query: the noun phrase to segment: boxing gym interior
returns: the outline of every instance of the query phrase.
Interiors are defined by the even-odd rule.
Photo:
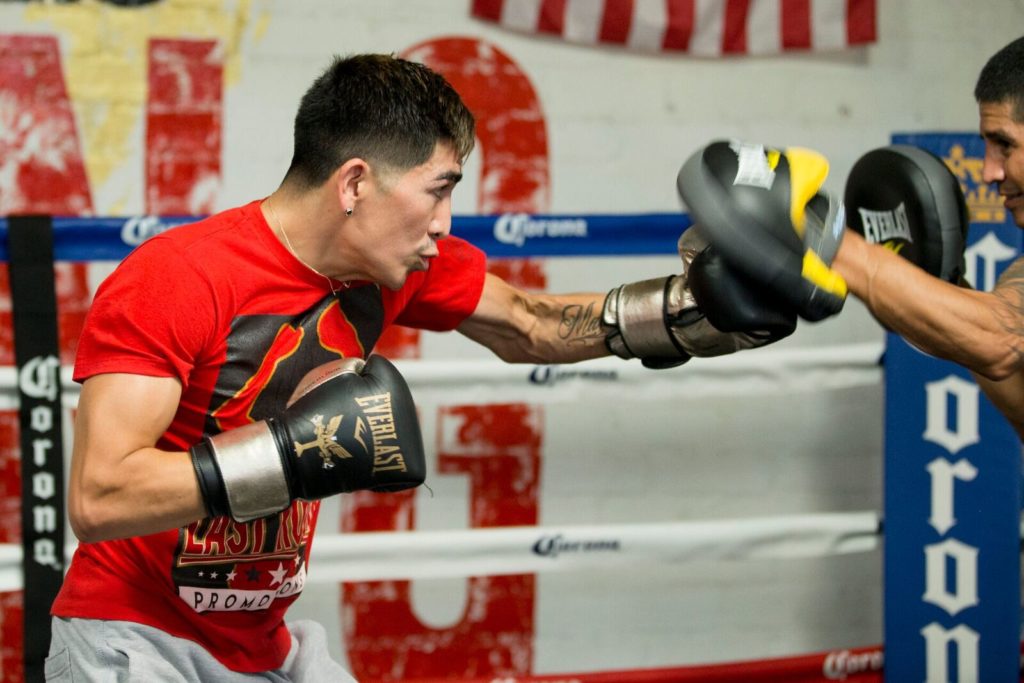
[[[79,342],[97,289],[132,251],[157,235],[274,192],[291,161],[293,117],[303,92],[336,54],[381,53],[424,64],[449,81],[476,119],[475,144],[451,198],[451,233],[487,253],[486,271],[527,292],[597,292],[681,272],[678,238],[721,207],[697,167],[683,168],[711,143],[812,150],[828,161],[821,191],[847,203],[846,226],[881,244],[906,229],[902,257],[946,280],[950,271],[983,293],[1022,252],[1021,232],[983,168],[986,151],[973,88],[989,56],[1022,34],[1024,4],[1018,0],[375,0],[0,0],[0,683],[40,682],[50,642],[50,608],[79,542],[69,524],[66,493],[81,384],[72,378]],[[297,595],[286,616],[322,624],[330,656],[359,681],[538,683],[999,682],[1021,680],[1021,440],[963,366],[922,350],[882,323],[852,290],[837,313],[808,321],[776,343],[659,368],[610,355],[575,363],[508,363],[459,332],[391,326],[371,350],[395,363],[415,401],[426,461],[425,484],[396,494],[358,491],[322,498],[306,571],[267,589]],[[889,149],[948,193],[969,223],[937,235],[917,231],[920,186],[903,188],[904,174],[870,154]],[[897,195],[892,206],[857,209],[886,193]]]

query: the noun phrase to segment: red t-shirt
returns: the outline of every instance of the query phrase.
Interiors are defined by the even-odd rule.
[[[268,417],[282,409],[301,378],[312,368],[339,357],[366,357],[385,328],[394,323],[432,330],[452,330],[474,310],[482,291],[485,269],[484,253],[462,240],[449,238],[439,242],[440,253],[428,271],[411,273],[401,290],[393,291],[368,283],[356,283],[332,296],[324,279],[304,266],[279,243],[264,219],[257,201],[151,238],[131,253],[99,287],[79,343],[74,380],[112,372],[179,378],[184,390],[176,415],[157,447],[184,451],[203,437]],[[125,620],[143,623],[201,644],[230,669],[246,672],[278,669],[291,646],[283,615],[302,590],[320,502],[297,501],[281,513],[243,524],[226,517],[199,520],[183,528],[140,537],[79,545],[51,612],[56,616]]]

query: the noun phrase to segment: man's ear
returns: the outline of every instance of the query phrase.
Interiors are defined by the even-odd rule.
[[[368,162],[360,158],[352,158],[345,162],[334,174],[333,180],[337,193],[339,204],[342,210],[350,214],[355,209],[356,205],[365,195],[367,189],[365,184],[370,178],[370,168]]]

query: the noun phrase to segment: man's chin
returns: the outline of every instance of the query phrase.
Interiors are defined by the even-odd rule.
[[[407,270],[401,275],[389,280],[385,281],[382,280],[377,283],[392,291],[398,291],[404,286],[409,276],[415,270]]]
[[[1015,224],[1020,228],[1024,228],[1024,206],[1020,206],[1012,209],[1012,213]]]

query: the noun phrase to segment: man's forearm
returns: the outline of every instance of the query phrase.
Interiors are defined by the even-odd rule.
[[[1006,323],[1021,317],[1003,297],[958,287],[931,276],[885,248],[865,242],[860,236],[848,231],[834,263],[835,267],[846,280],[851,293],[864,302],[878,321],[927,353],[953,361],[981,375],[995,379],[1005,378],[1022,367],[1019,349],[1024,348],[1024,339]]]

